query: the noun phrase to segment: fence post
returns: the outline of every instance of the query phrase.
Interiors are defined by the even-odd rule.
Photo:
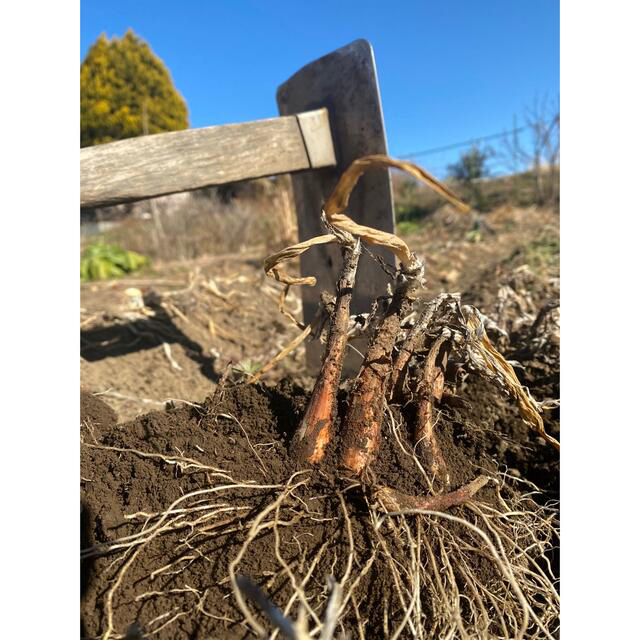
[[[300,241],[326,233],[320,222],[321,207],[343,172],[353,160],[368,154],[387,154],[387,145],[376,70],[372,47],[366,40],[360,39],[305,66],[277,89],[277,102],[281,115],[291,115],[312,109],[327,107],[336,159],[336,166],[292,174]],[[386,168],[365,173],[352,193],[348,213],[356,222],[390,232],[394,232],[394,213],[390,174]],[[332,245],[321,245],[301,255],[301,274],[317,276],[316,287],[302,287],[304,322],[309,323],[315,314],[322,290],[334,292],[340,264],[339,248]],[[363,251],[351,306],[352,313],[367,312],[376,297],[384,294],[390,279],[373,259]],[[319,366],[324,346],[314,341],[307,348],[307,363],[312,370]],[[344,370],[352,372],[361,360],[354,350],[349,350]],[[395,266],[394,257],[388,250],[371,250],[389,264]],[[362,352],[364,345],[354,341],[353,345]]]

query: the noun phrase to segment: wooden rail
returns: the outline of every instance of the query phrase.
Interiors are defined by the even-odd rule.
[[[81,149],[80,157],[81,175],[81,208],[111,205],[254,178],[336,165],[327,109],[323,108],[294,115],[238,124],[216,126],[144,136]]]

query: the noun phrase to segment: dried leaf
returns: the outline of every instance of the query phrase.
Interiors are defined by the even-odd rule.
[[[315,237],[307,241],[290,246],[268,257],[264,262],[265,273],[279,281],[289,285],[293,284],[315,286],[316,278],[312,276],[299,278],[289,275],[279,268],[281,264],[299,256],[314,245],[338,242],[341,233],[359,237],[368,244],[386,247],[392,251],[407,270],[412,271],[421,268],[421,264],[404,241],[394,234],[382,231],[359,224],[343,213],[348,204],[351,193],[362,174],[371,169],[394,167],[405,171],[425,183],[463,212],[467,212],[471,209],[459,199],[449,188],[418,166],[408,162],[399,161],[385,155],[371,155],[355,160],[343,174],[326,203],[324,209],[327,225],[335,230],[334,233]]]
[[[278,268],[282,263],[293,259],[299,256],[311,247],[317,245],[337,242],[337,238],[332,234],[327,234],[322,236],[318,236],[304,242],[292,245],[266,258],[263,264],[265,273],[275,279],[288,285],[305,285],[314,286],[317,282],[314,276],[298,278],[287,274]]]
[[[354,161],[343,174],[324,207],[326,213],[331,221],[336,214],[343,212],[347,208],[350,196],[357,182],[363,173],[371,169],[392,167],[403,170],[429,186],[437,193],[453,204],[456,208],[465,213],[470,211],[470,207],[461,201],[449,188],[419,166],[409,162],[400,161],[385,155],[380,154],[365,156]]]
[[[556,439],[546,433],[541,415],[542,406],[537,403],[519,381],[512,366],[506,360],[493,346],[486,333],[480,314],[475,308],[468,306],[464,308],[467,313],[466,321],[467,333],[467,344],[469,355],[476,366],[498,380],[517,401],[520,413],[524,421],[530,425],[533,430],[559,450],[560,444]]]
[[[311,332],[314,327],[314,323],[310,323],[273,358],[250,377],[249,382],[252,384],[256,383],[263,374],[274,367],[277,363],[283,359],[298,347],[306,338]]]

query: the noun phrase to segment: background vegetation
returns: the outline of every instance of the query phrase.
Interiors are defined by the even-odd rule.
[[[93,44],[81,66],[80,82],[81,94],[81,147],[148,134],[184,129],[188,127],[187,107],[185,101],[175,88],[169,72],[161,60],[153,53],[148,44],[129,30],[124,37],[108,40],[104,34]]]

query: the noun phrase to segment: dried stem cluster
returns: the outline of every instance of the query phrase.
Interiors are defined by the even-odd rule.
[[[295,435],[294,446],[299,448],[298,455],[311,463],[318,463],[324,456],[325,450],[330,438],[330,428],[335,413],[336,391],[339,385],[347,342],[347,333],[350,315],[349,310],[361,248],[360,241],[347,236],[344,251],[344,266],[338,282],[338,288],[334,311],[332,315],[328,332],[327,345],[321,369],[316,381],[311,398],[300,426]]]
[[[358,476],[370,462],[378,450],[384,405],[384,399],[387,394],[387,387],[392,366],[392,353],[403,319],[410,311],[420,284],[422,269],[418,267],[413,273],[401,272],[389,307],[373,334],[360,371],[350,393],[348,407],[343,426],[344,434],[344,446],[341,457],[342,466]]]

